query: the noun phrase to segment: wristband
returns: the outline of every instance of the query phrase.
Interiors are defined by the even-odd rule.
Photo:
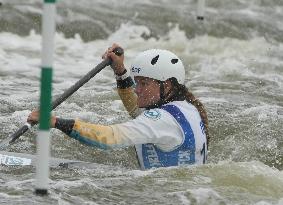
[[[56,128],[62,131],[67,134],[70,134],[72,130],[75,123],[75,120],[71,119],[64,119],[56,117],[55,128]]]
[[[125,68],[125,70],[121,75],[117,75],[116,73],[116,80],[124,80],[130,76],[127,71]]]

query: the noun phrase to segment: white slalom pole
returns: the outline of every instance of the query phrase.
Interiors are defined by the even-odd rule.
[[[200,20],[204,20],[205,5],[205,0],[198,0],[197,5],[197,19]]]
[[[41,80],[40,109],[39,130],[37,136],[37,151],[36,174],[36,184],[35,193],[38,195],[48,195],[49,166],[49,156],[50,152],[49,148],[50,140],[50,114],[51,110],[52,76],[52,71],[54,43],[55,25],[56,8],[55,5],[56,0],[44,0],[43,14],[42,21],[42,57]]]

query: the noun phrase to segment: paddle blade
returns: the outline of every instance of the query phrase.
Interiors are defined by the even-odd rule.
[[[0,146],[0,150],[1,150],[8,146],[10,143],[11,138],[9,137],[7,138],[5,138],[5,139],[1,141]]]
[[[1,141],[0,145],[0,149],[2,149],[6,147],[11,144],[24,133],[31,127],[31,125],[27,123],[28,124],[26,124],[19,129],[14,133],[7,138]]]

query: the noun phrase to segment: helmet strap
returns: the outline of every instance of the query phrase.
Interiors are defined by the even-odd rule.
[[[163,81],[159,81],[160,89],[160,101],[162,104],[165,100],[165,89],[164,82]]]

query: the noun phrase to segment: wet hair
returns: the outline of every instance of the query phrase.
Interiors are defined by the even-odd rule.
[[[167,95],[169,98],[164,101],[163,104],[174,101],[181,101],[185,100],[195,106],[199,113],[204,124],[205,132],[207,140],[207,145],[209,144],[210,138],[208,130],[208,120],[207,113],[204,106],[200,101],[200,100],[195,97],[188,89],[185,85],[180,85],[176,79],[176,78],[171,78],[169,79],[172,84],[172,88]]]

